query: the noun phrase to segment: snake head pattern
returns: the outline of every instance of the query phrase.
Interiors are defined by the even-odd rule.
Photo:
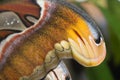
[[[41,79],[51,70],[55,68],[60,62],[63,59],[71,58],[74,59],[83,66],[90,67],[99,65],[104,60],[106,53],[106,49],[104,40],[102,35],[99,29],[98,30],[98,25],[89,17],[87,13],[80,8],[78,8],[75,6],[63,0],[34,0],[36,1],[30,0],[21,0],[20,2],[18,1],[13,2],[5,4],[1,4],[0,11],[0,79],[3,80],[9,79],[10,80],[36,80]],[[26,3],[26,7],[24,4],[22,3]]]

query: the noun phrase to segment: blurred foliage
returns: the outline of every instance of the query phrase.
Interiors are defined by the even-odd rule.
[[[120,20],[109,11],[104,9],[102,9],[103,13],[104,13],[109,24],[109,28],[110,32],[109,30],[110,34],[110,47],[112,48],[110,48],[112,52],[111,52],[113,56],[114,60],[114,62],[117,66],[118,65],[120,64],[120,34],[119,36],[120,30],[120,26],[119,28],[120,24],[119,20],[120,22]]]
[[[114,80],[110,71],[109,67],[105,61],[104,63],[103,63],[99,66],[91,68],[88,68],[85,70],[89,78],[89,80]]]
[[[110,37],[112,47],[111,45],[111,47],[114,60],[114,62],[116,65],[120,65],[120,0],[108,0],[108,11],[110,11],[105,13],[106,17],[106,19],[107,19],[110,26],[110,31],[111,39]]]
[[[116,17],[120,19],[120,0],[108,0],[108,8],[111,13]]]
[[[88,1],[93,3],[97,5],[100,5],[102,7],[107,7],[107,0],[88,0]]]

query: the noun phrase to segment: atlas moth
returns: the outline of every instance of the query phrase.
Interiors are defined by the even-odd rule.
[[[77,61],[80,64],[86,67],[90,67],[99,65],[104,60],[106,53],[106,49],[104,40],[102,35],[95,22],[88,16],[86,12],[79,8],[63,0],[37,0],[33,1],[36,6],[32,6],[32,3],[28,0],[21,0],[24,2],[18,5],[23,6],[23,3],[28,2],[30,2],[28,6],[33,8],[29,8],[30,12],[31,11],[35,9],[38,9],[40,17],[38,20],[33,16],[29,15],[22,16],[22,19],[26,19],[35,24],[28,26],[27,28],[26,25],[22,22],[24,21],[19,19],[21,15],[16,12],[18,10],[19,13],[19,9],[23,9],[22,13],[28,12],[26,8],[26,12],[23,8],[19,8],[19,6],[15,7],[16,6],[13,7],[14,4],[5,6],[1,4],[2,5],[0,9],[1,10],[0,15],[0,46],[0,79],[3,80],[37,80],[41,79],[46,76],[47,73],[51,70],[57,67],[61,60],[64,59],[73,59]],[[18,4],[17,0],[15,4]]]

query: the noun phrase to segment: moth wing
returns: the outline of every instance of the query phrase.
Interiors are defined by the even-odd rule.
[[[3,12],[1,13],[0,14],[0,30],[15,30],[22,31],[26,29],[26,27],[17,15],[18,14],[16,14],[13,12]]]

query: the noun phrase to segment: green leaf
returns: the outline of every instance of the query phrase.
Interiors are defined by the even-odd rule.
[[[120,19],[120,0],[107,0],[108,2],[108,7],[110,12],[115,16]]]
[[[101,8],[101,9],[105,16],[107,20],[109,25],[110,35],[110,49],[112,49],[108,52],[112,51],[111,52],[113,56],[114,62],[117,66],[118,65],[120,64],[120,19],[118,18],[109,11],[109,10]]]
[[[109,68],[106,62],[105,62],[100,65],[96,67],[90,68],[88,68],[85,70],[89,79],[87,80],[114,80],[111,73]]]

